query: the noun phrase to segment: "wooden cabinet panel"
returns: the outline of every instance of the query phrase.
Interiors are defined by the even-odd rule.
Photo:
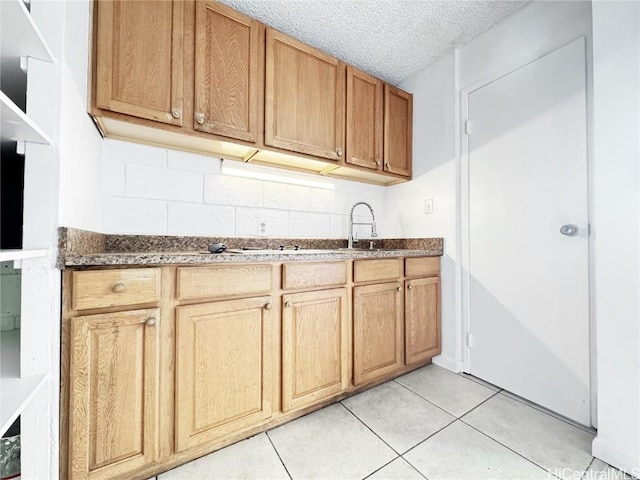
[[[347,284],[347,264],[343,261],[336,262],[322,261],[324,262],[306,263],[288,263],[283,265],[282,288],[286,290],[307,288],[312,287],[335,286]]]
[[[259,90],[262,86],[261,80],[260,47],[261,25],[254,20],[212,0],[196,2],[195,47],[195,110],[194,129],[256,143],[258,136],[258,112]]]
[[[263,297],[178,307],[176,326],[176,407],[175,411],[176,449],[180,452],[255,425],[271,416],[272,382],[273,375],[272,354],[274,348],[270,296]]]
[[[390,258],[388,259],[362,260],[354,260],[354,282],[366,282],[382,280],[393,280],[401,277],[402,273],[402,264],[400,258]]]
[[[177,299],[185,300],[226,297],[236,295],[245,295],[266,294],[270,293],[272,284],[272,265],[255,265],[247,264],[245,265],[226,265],[207,267],[180,267],[177,271]]]
[[[344,127],[344,94],[345,66],[336,59],[268,27],[266,35],[265,119],[265,144],[271,146],[333,160],[341,159],[343,155]]]
[[[283,296],[282,330],[283,335],[282,352],[282,410],[285,412],[308,406],[326,399],[347,389],[349,384],[349,330],[347,307],[347,292],[345,288],[316,292],[300,293]]]
[[[405,363],[409,365],[423,361],[441,353],[441,330],[440,307],[440,277],[431,277],[406,281],[405,310]]]
[[[78,310],[116,306],[122,306],[154,302],[158,301],[160,297],[160,269],[154,268],[136,268],[134,269],[121,269],[78,271],[73,272],[72,307]]]
[[[353,291],[354,301],[353,314],[354,370],[354,384],[358,385],[365,382],[394,372],[403,366],[403,317],[402,288],[399,282],[376,285],[354,287]]]
[[[95,90],[96,106],[103,109],[174,125],[182,125],[183,93],[183,0],[167,1],[101,0],[96,2],[96,12],[97,16]]]
[[[413,99],[412,95],[385,83],[384,90],[385,103],[384,114],[384,171],[410,177],[412,170],[412,149]]]
[[[405,277],[415,277],[438,276],[440,273],[440,256],[435,256],[433,257],[410,257],[405,259]]]
[[[347,65],[346,102],[346,144],[345,163],[365,167],[377,170],[382,168],[383,132],[383,82],[352,67]]]
[[[158,332],[157,323],[160,319],[158,308],[106,314],[76,317],[71,320],[70,385],[71,390],[69,412],[70,430],[70,470],[72,479],[108,479],[115,478],[154,462],[157,456],[157,413],[159,370],[158,363]]]

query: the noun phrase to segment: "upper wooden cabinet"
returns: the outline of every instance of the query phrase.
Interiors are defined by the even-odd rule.
[[[344,128],[344,109],[345,65],[329,55],[310,47],[275,30],[268,28],[266,34],[265,120],[265,144],[271,146],[333,160],[343,159]]]
[[[350,66],[347,66],[346,99],[346,142],[345,163],[377,170],[382,169],[383,139],[383,82]]]
[[[195,50],[194,129],[255,143],[258,138],[259,91],[261,84],[260,38],[263,31],[260,23],[225,6],[213,1],[209,0],[196,2],[195,20]]]
[[[95,42],[95,103],[98,108],[173,125],[183,125],[183,4],[182,0],[168,1],[118,1],[96,1],[97,28]]]
[[[392,86],[385,84],[384,91],[384,164],[384,171],[410,177],[412,170],[412,136],[413,114],[413,102],[412,95]]]

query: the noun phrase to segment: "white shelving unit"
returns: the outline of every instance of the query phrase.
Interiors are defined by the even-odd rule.
[[[25,4],[20,0],[0,0],[0,48],[2,91],[0,91],[0,138],[2,142],[16,142],[19,147],[27,143],[52,144],[51,137],[18,106],[26,96],[27,81],[25,73],[29,58],[55,63],[55,58]],[[29,331],[13,330],[0,332],[0,434],[4,434],[13,422],[30,403],[47,381],[49,372],[32,372],[37,368],[30,364],[21,364],[21,349],[37,338],[38,332],[31,327]],[[13,261],[18,263],[24,260],[50,256],[48,249],[17,249],[15,250],[0,250],[0,261]],[[36,373],[25,376],[21,375],[25,371]],[[22,96],[22,100],[15,100],[16,96]],[[33,324],[32,318],[29,323]]]

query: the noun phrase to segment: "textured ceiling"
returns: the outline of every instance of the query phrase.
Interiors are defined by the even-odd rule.
[[[415,73],[457,47],[461,46],[528,2],[528,0],[221,0],[222,2],[287,34],[338,58],[396,86]]]

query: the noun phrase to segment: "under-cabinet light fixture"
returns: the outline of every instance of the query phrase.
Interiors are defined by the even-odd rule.
[[[221,166],[221,172],[223,175],[262,180],[267,181],[297,185],[331,190],[335,189],[335,185],[329,181],[313,180],[308,178],[303,174],[281,173],[272,173],[272,169],[246,163],[227,161],[223,159]]]

